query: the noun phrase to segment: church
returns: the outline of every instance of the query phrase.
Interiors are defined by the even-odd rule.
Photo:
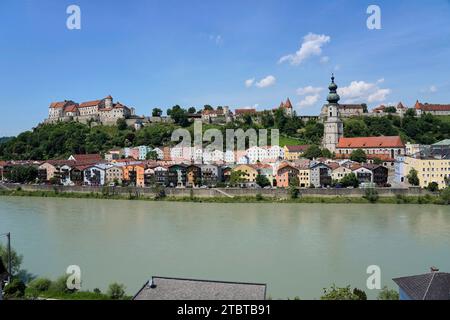
[[[341,117],[341,105],[338,103],[340,98],[337,92],[338,87],[335,83],[334,75],[332,75],[332,81],[329,87],[329,93],[327,97],[328,103],[322,108],[324,115],[324,134],[322,143],[322,147],[327,149],[336,154],[336,158],[349,158],[354,150],[360,149],[364,150],[368,158],[377,158],[388,161],[394,161],[396,156],[404,155],[406,147],[399,136],[387,137],[389,136],[373,137],[344,138],[344,126]]]

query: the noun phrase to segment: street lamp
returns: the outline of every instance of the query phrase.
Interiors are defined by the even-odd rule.
[[[12,282],[11,281],[12,270],[12,266],[11,247],[11,235],[9,231],[8,233],[2,234],[0,234],[0,238],[2,236],[6,236],[7,238],[7,243],[8,261],[8,283]]]

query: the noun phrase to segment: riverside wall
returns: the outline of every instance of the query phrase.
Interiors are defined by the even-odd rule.
[[[200,198],[223,197],[255,197],[258,193],[264,197],[281,198],[289,198],[289,191],[285,189],[257,189],[235,188],[203,189],[179,188],[165,188],[166,196],[179,198],[192,196]],[[2,184],[3,188],[14,190],[20,187],[23,191],[39,191],[85,193],[107,193],[111,195],[130,195],[153,196],[155,195],[153,188],[121,187],[105,187],[83,186],[65,186],[14,184]],[[311,197],[361,197],[365,195],[365,189],[300,189],[300,196]],[[426,190],[418,188],[406,188],[402,189],[386,188],[377,188],[379,197],[393,197],[398,195],[407,196],[415,196],[434,195]]]

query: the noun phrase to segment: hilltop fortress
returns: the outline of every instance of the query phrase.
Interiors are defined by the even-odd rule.
[[[108,97],[98,100],[84,102],[79,104],[73,101],[69,100],[51,103],[49,107],[49,115],[46,121],[47,122],[51,123],[59,121],[69,121],[74,120],[82,123],[86,123],[90,121],[95,121],[104,124],[116,124],[118,119],[131,117],[135,115],[135,110],[126,106],[121,104],[120,102],[114,103],[112,96],[106,96]]]

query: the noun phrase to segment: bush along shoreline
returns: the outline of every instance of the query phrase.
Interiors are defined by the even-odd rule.
[[[329,204],[419,204],[450,205],[450,188],[444,189],[438,194],[434,195],[412,196],[398,195],[386,197],[379,196],[376,189],[367,189],[362,197],[331,196],[321,197],[304,196],[299,192],[290,192],[288,198],[279,198],[263,196],[260,192],[253,196],[246,196],[224,197],[220,196],[212,197],[195,197],[192,191],[189,196],[177,197],[166,195],[163,189],[159,190],[155,190],[153,195],[146,195],[131,192],[128,194],[113,194],[106,192],[99,193],[65,192],[61,192],[57,190],[49,191],[38,191],[24,190],[19,187],[15,190],[0,189],[0,196],[35,197],[86,199],[130,200],[151,201],[184,202],[207,203],[283,203],[314,204],[318,203]]]

